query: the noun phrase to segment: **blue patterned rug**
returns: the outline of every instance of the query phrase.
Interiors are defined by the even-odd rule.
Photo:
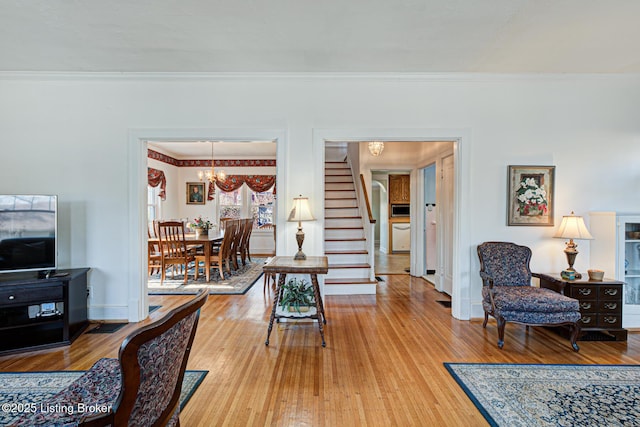
[[[201,274],[197,281],[194,279],[193,268],[189,269],[187,285],[184,284],[184,275],[178,273],[172,278],[171,273],[167,273],[166,277],[162,285],[160,285],[160,274],[153,275],[148,278],[148,291],[149,295],[170,295],[197,294],[201,288],[208,288],[210,294],[214,295],[219,294],[233,294],[238,295],[245,294],[262,275],[262,268],[265,262],[265,258],[252,258],[252,262],[248,262],[244,266],[240,263],[238,270],[231,270],[230,274],[225,271],[225,279],[221,279],[217,269],[212,269],[211,272],[210,282],[207,282],[201,268]]]
[[[447,369],[480,411],[491,426],[527,427],[536,426],[576,426],[585,427],[640,426],[640,365],[570,365],[512,364],[445,363]]]
[[[51,397],[81,376],[85,371],[49,371],[45,372],[0,372],[0,419],[0,426],[7,426],[22,415],[21,409],[30,404],[40,402]],[[195,370],[186,370],[184,378],[180,398],[180,408],[183,409],[186,404],[204,379],[209,371]]]

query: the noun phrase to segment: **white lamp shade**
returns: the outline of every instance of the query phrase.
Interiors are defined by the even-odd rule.
[[[315,220],[311,212],[309,204],[308,198],[299,196],[301,197],[294,198],[293,207],[289,215],[288,220],[292,222],[301,221],[311,221]]]
[[[573,215],[564,216],[559,228],[553,237],[557,238],[574,239],[580,239],[589,240],[593,239],[584,222],[583,217],[571,214]]]

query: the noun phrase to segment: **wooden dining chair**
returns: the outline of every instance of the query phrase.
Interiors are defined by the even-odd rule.
[[[184,224],[179,221],[165,221],[158,224],[160,246],[161,250],[161,286],[166,276],[166,269],[170,266],[179,265],[184,273],[184,283],[186,284],[188,280],[188,273],[189,263],[194,262],[195,257],[192,251],[187,248],[184,230]],[[197,280],[197,267],[195,272]],[[176,273],[172,271],[172,277]]]
[[[238,254],[239,255],[243,265],[246,265],[246,260],[248,259],[250,263],[251,261],[249,246],[250,244],[250,239],[253,228],[253,218],[247,218],[242,221],[242,235],[240,238],[240,242]]]
[[[225,236],[227,235],[229,227],[233,227],[233,238],[231,242],[230,250],[228,255],[232,265],[235,270],[239,269],[238,259],[237,255],[239,251],[242,234],[242,225],[241,220],[237,219],[227,221]]]
[[[231,224],[226,228],[222,242],[218,245],[212,246],[210,255],[209,264],[206,263],[206,256],[202,253],[197,253],[195,256],[196,266],[196,270],[200,269],[201,263],[205,271],[205,276],[207,270],[217,266],[221,280],[225,278],[223,269],[226,263],[226,269],[229,274],[231,273],[230,266],[231,261],[229,255],[232,242],[235,237],[235,225]]]
[[[148,275],[150,276],[159,272],[161,268],[161,254],[159,242],[155,241],[148,241]],[[156,238],[156,236],[154,224],[150,224],[148,227],[148,239]]]

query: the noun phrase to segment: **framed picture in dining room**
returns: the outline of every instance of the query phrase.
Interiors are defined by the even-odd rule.
[[[554,226],[554,184],[555,166],[540,166],[508,165],[508,171],[507,208],[508,226]]]
[[[205,189],[205,183],[199,182],[186,182],[186,203],[191,204],[204,205],[206,200]]]

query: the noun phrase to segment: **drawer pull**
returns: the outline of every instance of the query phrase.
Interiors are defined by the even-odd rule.
[[[581,322],[584,324],[588,324],[591,323],[591,317],[589,316],[584,316],[581,318]]]
[[[618,291],[617,289],[611,288],[606,288],[604,291],[605,294],[611,296],[613,296],[617,295]]]
[[[8,299],[10,300],[14,300],[15,298],[15,296],[13,295],[9,295]]]
[[[605,316],[603,320],[604,320],[605,323],[614,324],[617,322],[617,317],[607,316]]]
[[[593,305],[589,302],[584,302],[580,303],[581,310],[582,309],[586,310],[591,308],[592,306]]]
[[[613,302],[609,302],[611,303],[605,303],[604,306],[606,309],[611,310],[615,310],[617,307],[617,303]]]
[[[578,291],[580,294],[586,296],[591,294],[591,289],[587,288],[579,288]]]

